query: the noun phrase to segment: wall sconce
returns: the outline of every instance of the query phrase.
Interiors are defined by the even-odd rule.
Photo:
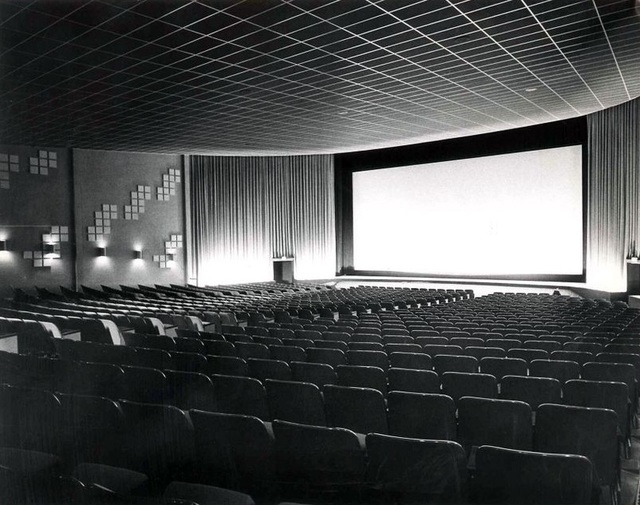
[[[134,259],[143,259],[143,251],[141,250],[135,250],[133,251],[134,257]]]
[[[96,256],[100,257],[104,257],[107,255],[106,252],[106,247],[97,247],[96,250]]]
[[[55,259],[59,259],[60,255],[59,244],[53,243],[43,243],[43,254],[44,258]]]
[[[3,240],[5,239],[1,240],[0,241],[0,252],[9,250],[7,248],[7,240]]]

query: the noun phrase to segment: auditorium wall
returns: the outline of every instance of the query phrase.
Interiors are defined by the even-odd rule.
[[[0,251],[0,297],[11,295],[11,287],[39,286],[47,288],[61,285],[72,286],[74,282],[74,239],[70,231],[73,227],[72,176],[69,150],[46,146],[30,146],[0,145],[0,240],[6,240],[6,251]],[[50,252],[60,255],[57,259],[45,258],[44,242],[57,242],[56,251]]]
[[[184,253],[184,200],[181,156],[103,151],[77,150],[73,151],[74,165],[74,193],[76,204],[77,276],[79,285],[162,284],[185,282]],[[106,247],[106,256],[98,257],[98,247]],[[135,250],[142,250],[142,259],[134,259]]]
[[[0,145],[0,240],[6,240],[7,251],[0,252],[0,296],[11,296],[13,286],[31,290],[36,286],[54,289],[61,285],[67,287],[130,284],[185,283],[184,252],[184,200],[181,156],[160,155],[68,149],[43,146],[20,146]],[[106,247],[106,257],[98,256],[98,247]],[[135,249],[142,250],[142,259],[135,259]],[[53,252],[56,258],[46,257]]]

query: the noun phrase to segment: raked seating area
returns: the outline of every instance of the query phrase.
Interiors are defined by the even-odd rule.
[[[0,465],[12,499],[91,502],[161,503],[181,483],[207,486],[190,488],[215,493],[218,488],[239,492],[234,498],[268,504],[291,501],[302,503],[440,502],[473,503],[630,503],[620,486],[633,462],[640,367],[640,312],[620,303],[555,295],[497,293],[476,298],[471,291],[362,286],[340,290],[321,283],[286,285],[265,283],[208,288],[170,286],[85,288],[82,292],[39,290],[36,295],[20,291],[0,309],[0,335],[17,340],[17,352],[0,352]]]

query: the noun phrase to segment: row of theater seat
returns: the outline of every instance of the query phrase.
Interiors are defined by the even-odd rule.
[[[540,406],[533,436],[530,407],[522,402],[465,397],[458,401],[458,443],[452,441],[388,435],[372,430],[359,435],[348,429],[274,420],[272,426],[255,417],[193,410],[186,412],[175,407],[85,396],[65,395],[3,386],[0,390],[1,404],[12,408],[2,410],[0,446],[42,451],[59,456],[70,469],[82,463],[93,462],[126,468],[148,475],[151,490],[158,490],[175,480],[189,480],[267,495],[277,492],[278,485],[304,492],[314,487],[375,490],[398,495],[434,495],[459,501],[466,498],[466,467],[489,473],[484,478],[497,482],[499,473],[509,469],[484,464],[482,445],[564,454],[582,454],[592,463],[564,456],[569,468],[580,468],[581,497],[590,496],[589,482],[593,474],[595,486],[606,486],[616,493],[618,482],[616,416],[612,411],[550,404]],[[409,393],[394,393],[392,402],[416,415],[418,404],[401,406],[406,401],[436,401],[448,398],[441,395],[417,395]],[[557,492],[563,492],[556,475],[541,474],[537,485],[554,487]],[[423,410],[425,416],[447,409]],[[392,417],[390,404],[390,419],[400,420],[401,412]],[[561,459],[548,458],[558,464]]]
[[[444,393],[456,401],[463,396],[474,396],[492,398],[500,397],[525,401],[535,410],[540,403],[560,401],[562,388],[570,388],[571,394],[565,393],[564,401],[580,405],[612,408],[618,413],[625,435],[629,433],[629,412],[635,412],[637,401],[635,375],[632,365],[609,363],[588,363],[580,370],[576,363],[569,362],[535,361],[529,366],[536,376],[506,375],[441,371],[439,375],[433,371],[390,367],[386,374],[380,369],[372,367],[340,366],[334,370],[331,366],[296,362],[285,366],[289,373],[285,375],[272,373],[260,367],[281,363],[267,360],[249,360],[249,365],[255,365],[253,377],[197,373],[193,372],[99,363],[89,363],[5,354],[0,357],[0,380],[6,383],[28,387],[39,387],[52,391],[103,396],[114,399],[125,398],[134,401],[166,403],[185,408],[192,408],[254,415],[268,421],[276,416],[267,409],[267,395],[261,383],[274,379],[295,388],[311,388],[311,394],[319,395],[320,388],[330,385],[349,387],[367,387],[383,398],[395,391],[422,393]],[[309,413],[302,410],[298,421]],[[293,408],[298,408],[294,401]]]
[[[279,346],[263,347],[269,358],[249,358],[245,360],[236,356],[211,355],[150,349],[66,341],[66,345],[60,348],[62,361],[98,362],[82,382],[102,392],[103,383],[112,389],[117,387],[120,370],[116,365],[141,366],[162,370],[243,376],[252,376],[258,379],[299,380],[319,385],[336,384],[374,388],[385,394],[388,389],[399,389],[421,392],[432,392],[432,380],[427,372],[433,369],[440,375],[446,372],[481,373],[493,375],[499,383],[504,375],[513,375],[556,378],[562,383],[570,379],[582,378],[600,380],[618,381],[626,383],[635,406],[638,369],[632,364],[638,359],[636,355],[622,355],[603,353],[593,357],[593,363],[564,360],[531,360],[528,364],[524,359],[486,357],[479,360],[471,356],[443,355],[436,354],[433,358],[428,354],[394,352],[389,355],[374,351],[349,351],[345,354],[335,349],[308,349],[305,357],[313,361],[296,361],[298,354],[290,355],[288,361],[271,359],[271,356],[283,358],[282,352],[302,349],[293,347]],[[0,375],[8,379],[13,376],[15,381],[26,373],[22,379],[25,384],[60,380],[55,377],[64,377],[71,368],[67,367],[63,370],[61,360],[2,353],[0,361]]]

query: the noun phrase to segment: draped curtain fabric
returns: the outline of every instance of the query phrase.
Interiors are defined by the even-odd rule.
[[[587,283],[592,287],[612,291],[626,291],[626,257],[639,254],[640,222],[639,208],[640,192],[640,99],[587,116],[589,143],[588,229],[587,236]]]
[[[282,157],[224,157],[190,156],[190,206],[192,226],[191,241],[191,264],[199,284],[220,284],[269,280],[273,278],[272,257],[295,256],[295,279],[317,279],[335,276],[335,255],[334,176],[333,157],[328,155]]]

